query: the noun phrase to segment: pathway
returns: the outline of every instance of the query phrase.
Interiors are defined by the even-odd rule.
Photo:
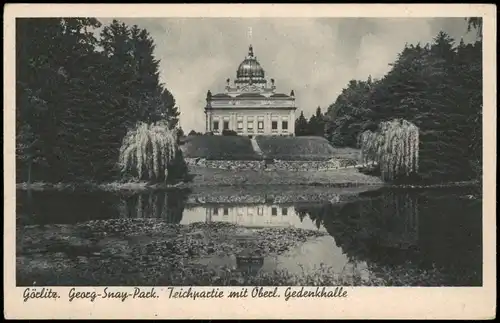
[[[251,141],[252,147],[255,153],[259,155],[260,156],[264,155],[263,154],[262,151],[259,146],[254,136],[252,139],[251,137]]]

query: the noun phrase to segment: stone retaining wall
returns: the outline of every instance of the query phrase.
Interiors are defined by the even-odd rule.
[[[266,165],[266,170],[279,170],[302,171],[306,171],[310,170],[321,171],[332,170],[356,165],[356,161],[352,160],[338,159],[331,159],[324,161],[292,161],[278,160],[274,160],[274,163]]]
[[[354,160],[344,159],[332,159],[324,161],[296,161],[274,160],[270,162],[269,161],[241,160],[208,160],[201,158],[184,158],[188,166],[194,166],[212,168],[231,170],[260,170],[271,171],[278,170],[301,171],[307,171],[311,170],[318,171],[323,171],[353,167],[358,163]]]

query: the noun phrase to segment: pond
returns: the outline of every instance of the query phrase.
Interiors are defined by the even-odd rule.
[[[16,273],[18,286],[45,285],[328,285],[403,286],[482,286],[482,201],[471,197],[471,188],[437,189],[396,189],[382,188],[343,194],[341,190],[326,198],[305,200],[264,196],[259,196],[258,189],[246,194],[244,189],[238,191],[239,199],[235,202],[234,196],[211,198],[210,192],[195,195],[185,190],[171,190],[142,193],[124,192],[93,192],[17,191]]]

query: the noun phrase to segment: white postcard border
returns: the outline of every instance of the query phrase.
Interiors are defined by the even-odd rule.
[[[496,5],[456,4],[285,4],[175,4],[163,5],[141,4],[7,4],[4,8],[4,194],[4,312],[5,318],[23,318],[27,319],[52,318],[194,318],[203,319],[234,318],[436,318],[485,319],[494,317],[496,306],[496,186],[496,11]],[[204,299],[190,300],[169,299],[165,290],[159,299],[125,301],[111,300],[69,302],[64,300],[71,287],[54,287],[64,298],[57,301],[44,299],[23,302],[23,288],[15,286],[15,149],[15,96],[15,17],[51,17],[55,16],[133,17],[330,17],[483,17],[483,37],[484,41],[483,60],[483,157],[483,287],[452,288],[448,287],[409,288],[369,287],[346,288],[349,294],[347,298],[329,299],[325,298],[295,299],[287,302],[282,299],[249,298],[243,299]],[[93,291],[94,286],[79,289]],[[226,287],[225,291],[242,289]],[[127,291],[133,288],[119,288]]]

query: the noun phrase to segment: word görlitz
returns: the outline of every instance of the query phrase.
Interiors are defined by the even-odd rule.
[[[130,297],[133,299],[143,299],[158,298],[158,297],[154,288],[151,288],[146,291],[146,290],[136,287],[135,286],[132,294],[126,291],[112,291],[107,286],[104,290],[103,294],[98,293],[94,291],[78,291],[77,288],[71,288],[68,295],[70,303],[71,302],[76,299],[87,299],[93,302],[99,297],[103,299],[119,299],[123,302]]]
[[[60,297],[57,292],[54,291],[50,288],[46,288],[44,287],[40,289],[38,288],[26,288],[23,292],[23,296],[24,302],[26,302],[30,299],[56,299],[60,298]]]
[[[288,287],[285,291],[285,301],[287,301],[291,298],[317,297],[326,298],[343,298],[347,297],[347,291],[343,290],[343,287],[336,287],[334,291],[327,291],[325,287],[318,287],[314,290],[307,290],[303,287],[297,291],[292,289],[292,287]]]

